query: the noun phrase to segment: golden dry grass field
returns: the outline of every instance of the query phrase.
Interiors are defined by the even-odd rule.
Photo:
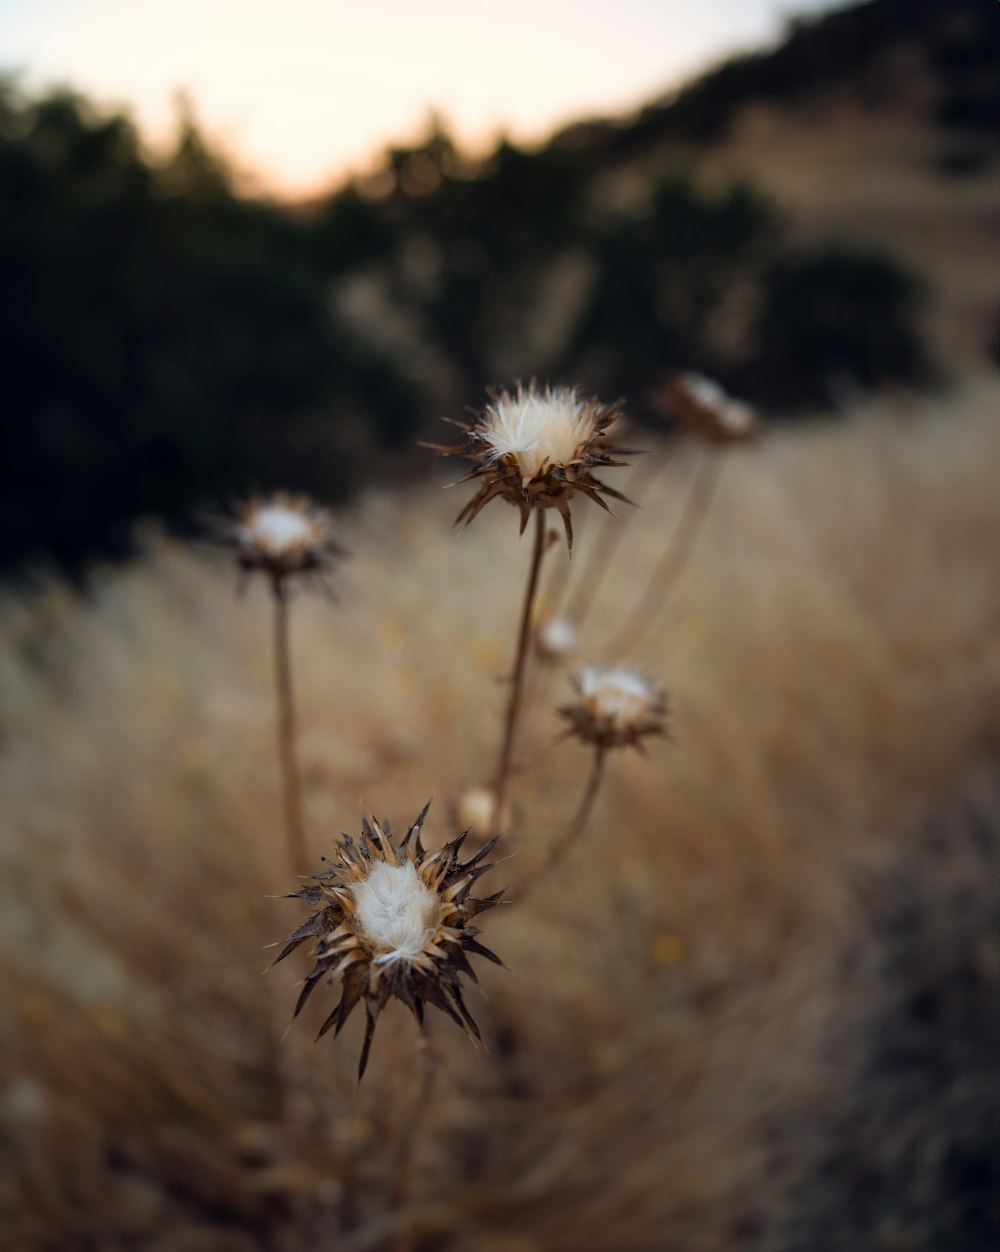
[[[781,430],[728,458],[691,566],[634,657],[671,691],[671,739],[612,757],[592,822],[557,872],[483,918],[484,938],[510,968],[486,967],[468,997],[487,1047],[479,1050],[439,1013],[429,1025],[440,1058],[435,1097],[413,1152],[406,1198],[388,1203],[393,1153],[416,1094],[416,1023],[398,1002],[387,1006],[360,1089],[355,1078],[361,1023],[312,1043],[332,1001],[322,989],[286,1036],[302,954],[264,974],[275,943],[305,916],[285,865],[273,723],[268,602],[260,585],[239,596],[226,557],[151,537],[144,560],[95,573],[85,597],[54,581],[3,599],[0,646],[2,833],[0,972],[6,1006],[0,1079],[2,1229],[10,1252],[294,1252],[402,1247],[490,1252],[971,1251],[989,1246],[995,1212],[996,862],[1000,828],[1000,420],[995,375],[922,400],[884,399],[836,423]],[[455,794],[491,770],[529,540],[518,542],[515,510],[496,502],[461,536],[449,524],[469,491],[432,486],[365,499],[341,521],[353,558],[336,572],[336,603],[301,594],[291,606],[309,837],[316,859],[371,811],[404,825],[432,795],[427,843],[452,838]],[[588,761],[582,745],[555,741],[567,674],[535,671],[516,782],[517,829],[484,889],[528,882],[577,799]],[[643,587],[674,523],[697,450],[676,455],[629,526],[585,633],[583,657],[595,652]],[[583,570],[601,518],[584,500],[575,568]]]

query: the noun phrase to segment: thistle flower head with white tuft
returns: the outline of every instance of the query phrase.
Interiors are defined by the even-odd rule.
[[[541,387],[533,381],[526,387],[519,383],[513,392],[488,392],[490,401],[474,423],[453,422],[466,432],[465,444],[454,446],[429,445],[446,454],[462,456],[476,464],[459,482],[481,479],[477,493],[460,512],[456,521],[470,523],[490,500],[500,495],[520,509],[522,533],[533,508],[555,508],[561,513],[570,549],[572,544],[571,498],[579,491],[610,512],[603,495],[629,502],[624,495],[596,479],[591,470],[596,466],[612,467],[627,464],[614,456],[626,450],[602,445],[606,429],[620,412],[621,402],[606,406],[595,399],[582,400],[574,387]]]
[[[497,842],[495,838],[466,861],[459,858],[465,834],[431,854],[421,844],[420,833],[429,806],[425,806],[402,840],[395,844],[387,822],[363,819],[361,839],[356,843],[346,834],[338,847],[336,860],[293,895],[316,909],[312,916],[287,937],[276,964],[309,939],[316,939],[315,961],[293,1011],[298,1015],[317,984],[326,976],[340,983],[340,999],[319,1030],[320,1037],[332,1029],[338,1034],[355,1006],[363,1000],[367,1021],[358,1078],[364,1075],[378,1014],[391,997],[401,1000],[422,1024],[424,1005],[432,1005],[453,1019],[463,1030],[479,1039],[479,1031],[465,1004],[459,977],[464,974],[477,981],[468,957],[475,954],[501,965],[500,958],[477,941],[478,929],[468,923],[498,902],[503,892],[476,899],[469,894],[477,879],[494,867],[484,861]]]
[[[514,395],[503,393],[485,408],[480,424],[473,431],[473,437],[485,448],[488,459],[493,462],[506,461],[515,465],[522,481],[525,485],[556,467],[571,465],[577,462],[596,434],[597,410],[577,397],[576,392],[569,388],[547,388],[543,393],[530,386],[526,391],[520,387]]]
[[[336,537],[336,526],[331,514],[305,497],[279,492],[267,497],[250,499],[237,506],[235,515],[216,523],[215,529],[220,542],[233,549],[242,568],[247,571],[262,570],[278,580],[292,574],[323,574],[335,559],[346,554]]]
[[[621,665],[605,666],[593,664],[583,667],[570,681],[579,698],[574,703],[561,707],[557,712],[571,723],[565,734],[578,736],[603,751],[614,747],[635,746],[641,750],[643,737],[665,734],[666,730],[667,695],[650,677],[634,667]]]
[[[668,408],[690,431],[711,442],[724,444],[744,441],[751,438],[757,431],[757,418],[753,409],[747,404],[729,396],[720,385],[705,376],[692,372],[676,375],[667,386],[665,400]]]

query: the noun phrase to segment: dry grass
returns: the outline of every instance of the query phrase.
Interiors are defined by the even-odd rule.
[[[0,1090],[4,1158],[0,1184],[11,1248],[200,1250],[413,1248],[523,1252],[979,1248],[990,1233],[982,1195],[991,1139],[988,997],[999,975],[990,940],[1000,799],[994,780],[1000,687],[1000,512],[996,505],[1000,388],[982,379],[906,412],[860,411],[843,427],[812,426],[732,454],[695,561],[640,656],[671,688],[674,742],[614,758],[590,828],[552,882],[538,884],[523,906],[489,914],[483,929],[512,972],[488,970],[470,1003],[491,1050],[484,1056],[441,1017],[431,1027],[442,1057],[437,1099],[415,1164],[416,1196],[402,1211],[387,1211],[387,1166],[415,1089],[415,1024],[400,1004],[389,1005],[362,1089],[354,1088],[359,1022],[334,1045],[311,1043],[323,996],[283,1041],[301,964],[263,976],[264,948],[300,920],[284,867],[272,733],[268,607],[259,588],[237,601],[224,563],[153,540],[146,561],[97,575],[85,601],[57,583],[2,606],[2,981],[8,1005]],[[491,769],[503,696],[494,679],[507,659],[524,559],[513,511],[493,505],[461,539],[451,529],[455,491],[369,498],[345,523],[354,560],[338,580],[339,604],[303,598],[293,609],[310,841],[317,856],[368,807],[402,824],[434,793],[428,842],[450,837],[449,798]],[[520,754],[533,768],[519,779],[520,835],[484,888],[522,881],[577,798],[588,759],[583,747],[552,743],[566,687],[536,680]],[[631,601],[659,552],[689,467],[681,457],[632,528],[603,604]],[[605,607],[587,623],[593,650],[616,622]]]
[[[696,158],[708,183],[725,183],[735,177],[749,178],[787,214],[794,238],[808,245],[849,242],[851,246],[885,251],[912,269],[927,283],[933,295],[922,321],[935,357],[950,368],[977,362],[995,344],[997,309],[996,235],[1000,217],[1000,163],[989,153],[981,170],[963,178],[947,177],[938,167],[951,142],[946,132],[919,122],[906,98],[876,112],[849,99],[833,99],[813,110],[754,107],[745,109],[726,141]]]

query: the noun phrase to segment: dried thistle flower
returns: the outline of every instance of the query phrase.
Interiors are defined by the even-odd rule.
[[[542,622],[536,630],[534,638],[536,653],[541,661],[551,664],[556,664],[569,658],[577,649],[579,638],[578,629],[568,617],[555,615]]]
[[[705,376],[688,371],[674,377],[667,386],[665,398],[668,408],[688,429],[711,442],[724,443],[740,442],[751,438],[757,430],[757,418],[753,409],[745,403],[727,395],[720,385]]]
[[[289,898],[300,898],[318,911],[288,936],[276,964],[309,939],[317,939],[315,960],[294,1010],[296,1017],[323,976],[340,983],[340,999],[319,1030],[320,1037],[332,1028],[336,1037],[357,1004],[364,1000],[367,1022],[358,1075],[363,1077],[378,1014],[391,997],[401,1000],[422,1024],[424,1006],[430,1003],[479,1040],[480,1033],[465,1004],[459,976],[465,974],[477,981],[468,956],[475,953],[501,965],[499,957],[477,941],[478,930],[470,920],[497,904],[504,891],[479,899],[468,894],[477,880],[494,866],[483,863],[497,841],[493,839],[467,861],[458,857],[467,832],[433,853],[426,852],[419,837],[429,803],[397,845],[386,822],[363,819],[359,843],[345,835],[337,848],[337,860]]]
[[[571,723],[566,734],[575,735],[592,744],[600,751],[615,747],[634,746],[642,750],[641,740],[647,736],[664,734],[666,730],[667,695],[650,677],[634,667],[619,665],[613,666],[587,665],[571,678],[571,685],[580,698],[574,703],[561,707],[557,712]]]
[[[336,537],[336,525],[330,513],[304,496],[278,492],[267,497],[250,499],[239,505],[237,515],[226,519],[216,526],[220,540],[235,550],[240,566],[246,571],[263,570],[277,580],[293,574],[323,574],[335,558],[346,554]]]
[[[609,511],[602,495],[629,502],[625,496],[598,480],[591,471],[596,466],[620,466],[627,463],[614,457],[626,450],[603,444],[607,427],[620,414],[621,402],[606,406],[594,398],[583,400],[572,387],[539,387],[533,380],[526,389],[520,382],[513,393],[488,391],[490,401],[474,423],[454,422],[468,434],[464,444],[456,446],[430,445],[447,454],[461,456],[476,463],[459,482],[481,479],[478,491],[460,512],[455,522],[470,523],[493,497],[501,496],[520,509],[522,534],[533,508],[557,508],[563,520],[568,544],[572,549],[571,498],[578,491]]]

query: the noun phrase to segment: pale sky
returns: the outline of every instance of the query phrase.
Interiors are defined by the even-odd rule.
[[[307,195],[370,165],[374,153],[389,143],[419,138],[432,107],[441,113],[455,135],[470,148],[484,148],[502,131],[520,142],[542,139],[557,126],[583,116],[622,113],[639,106],[731,52],[752,48],[776,39],[786,15],[834,8],[832,0],[455,0],[0,0],[0,69],[19,71],[26,89],[68,84],[107,106],[127,106],[151,141],[164,140],[175,126],[177,91],[186,90],[208,135],[223,144],[264,189],[285,195]]]

